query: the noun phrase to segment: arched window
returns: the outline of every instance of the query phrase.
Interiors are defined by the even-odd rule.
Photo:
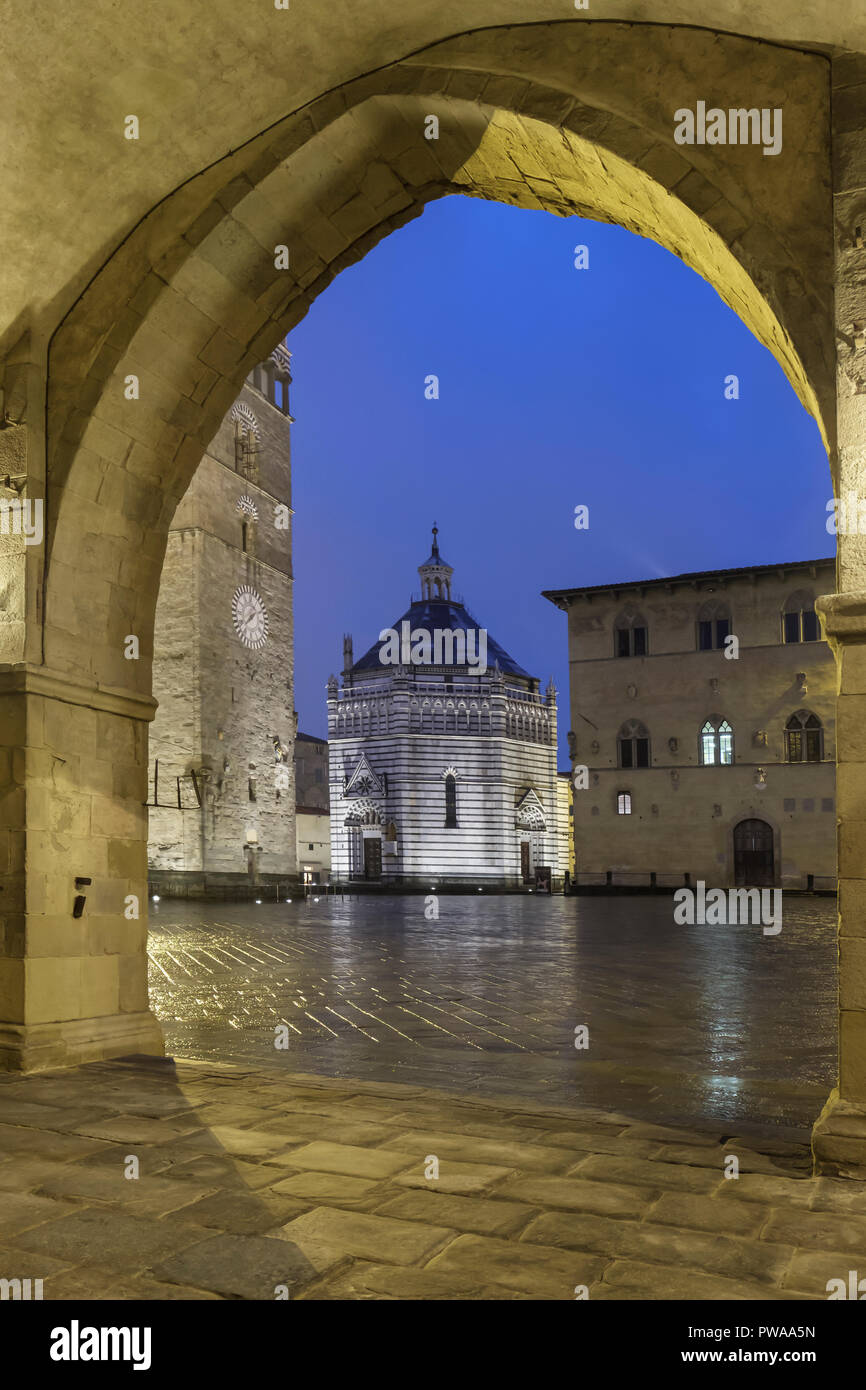
[[[709,600],[699,609],[697,624],[697,650],[709,650],[722,649],[731,630],[730,608],[726,601],[720,600]]]
[[[818,619],[814,609],[814,595],[808,591],[800,590],[791,595],[785,604],[782,616],[782,637],[785,644],[820,640],[820,635]]]
[[[733,765],[733,730],[727,720],[721,719],[717,716],[712,716],[703,725],[700,732],[700,764],[705,765]]]
[[[618,736],[618,758],[620,768],[633,768],[648,767],[650,763],[650,745],[648,731],[639,721],[629,721],[621,727]]]
[[[807,710],[800,710],[790,717],[785,727],[785,738],[786,760],[790,762],[821,762],[823,754],[823,727],[819,718]]]
[[[450,773],[445,776],[445,828],[457,828],[456,777]]]
[[[643,616],[633,610],[627,609],[617,619],[615,625],[615,655],[619,657],[644,656],[648,654],[648,631],[646,622]]]
[[[253,425],[245,420],[240,418],[235,420],[235,451],[236,469],[245,478],[252,481],[258,481],[258,461],[257,457],[258,443]]]

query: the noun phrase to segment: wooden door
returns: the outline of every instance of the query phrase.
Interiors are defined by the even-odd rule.
[[[382,855],[382,846],[381,840],[378,836],[364,838],[364,877],[368,880],[377,880],[381,878]]]
[[[749,887],[773,887],[775,882],[774,837],[772,827],[762,820],[750,819],[741,822],[734,828],[734,853],[735,885]]]

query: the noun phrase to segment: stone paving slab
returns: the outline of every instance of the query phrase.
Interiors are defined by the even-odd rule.
[[[248,1067],[138,1058],[31,1076],[0,1076],[0,1278],[43,1278],[45,1299],[193,1299],[574,1300],[585,1287],[590,1299],[817,1299],[866,1252],[866,1184],[809,1176],[808,1134],[788,1131],[753,1137],[628,1120],[624,1114],[451,1095],[402,1084],[255,1072]],[[740,1159],[739,1177],[724,1176],[731,1152]],[[138,1177],[129,1176],[130,1158],[138,1160]]]

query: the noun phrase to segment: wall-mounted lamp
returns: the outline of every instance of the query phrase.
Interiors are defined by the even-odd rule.
[[[78,893],[74,899],[73,910],[73,918],[80,918],[83,914],[86,898],[84,894]],[[88,877],[76,877],[74,881],[77,890],[91,885],[92,879]]]

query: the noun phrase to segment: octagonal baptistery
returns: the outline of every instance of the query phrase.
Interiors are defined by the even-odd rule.
[[[351,636],[344,639],[343,686],[331,675],[328,692],[332,881],[386,888],[500,890],[561,884],[568,862],[568,782],[557,771],[557,704],[552,678],[543,695],[538,684],[476,621],[452,589],[453,569],[440,555],[435,524],[431,556],[418,568],[422,592],[356,663],[353,659]]]

